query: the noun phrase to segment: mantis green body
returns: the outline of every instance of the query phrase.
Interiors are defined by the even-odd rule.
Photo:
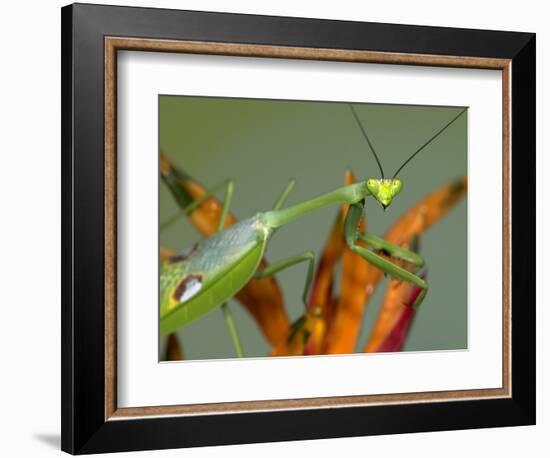
[[[412,273],[355,243],[359,238],[379,249],[383,248],[391,254],[414,263],[420,268],[422,259],[416,254],[400,248],[372,235],[358,233],[357,229],[363,210],[363,200],[371,195],[386,207],[402,188],[401,180],[384,180],[370,179],[363,182],[342,187],[311,200],[291,207],[261,213],[240,222],[196,244],[187,252],[168,259],[161,266],[161,334],[170,333],[218,307],[234,295],[254,276],[259,277],[274,273],[299,262],[308,261],[313,265],[313,255],[308,252],[271,266],[260,272],[256,271],[269,240],[276,230],[307,213],[326,206],[346,204],[351,204],[345,224],[345,234],[347,243],[356,253],[394,277],[411,282],[426,290],[427,286],[424,281]],[[304,292],[306,298],[310,281],[309,277]],[[229,205],[227,199],[223,209]]]
[[[308,262],[308,269],[302,297],[305,305],[313,274],[314,254],[309,250],[271,265],[260,271],[257,270],[268,242],[278,229],[311,212],[327,206],[349,204],[349,208],[344,224],[345,241],[352,251],[393,278],[412,283],[422,290],[412,306],[417,307],[422,303],[428,289],[427,282],[415,274],[424,264],[422,257],[372,234],[359,232],[358,227],[364,211],[365,198],[371,197],[377,200],[385,210],[402,190],[404,183],[394,175],[392,179],[372,178],[342,187],[309,200],[283,209],[286,198],[294,186],[294,181],[289,182],[272,210],[260,213],[222,230],[230,207],[233,190],[233,181],[226,182],[226,195],[221,216],[216,234],[197,243],[188,251],[165,260],[161,265],[160,280],[160,333],[164,335],[171,333],[219,307],[224,310],[237,352],[241,354],[240,346],[226,302],[240,290],[250,279],[271,276],[282,270],[302,262]],[[189,206],[188,212],[212,195],[209,193]],[[445,129],[449,123],[409,158],[409,160]],[[395,263],[393,259],[404,260],[410,267],[406,269]],[[380,167],[383,176],[383,171],[365,131],[359,123]],[[379,250],[389,255],[392,260],[380,255]],[[370,249],[358,244],[359,239],[363,241]]]

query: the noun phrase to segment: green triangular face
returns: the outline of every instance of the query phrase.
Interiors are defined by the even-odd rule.
[[[384,209],[390,205],[393,199],[402,189],[402,181],[399,179],[377,179],[371,178],[367,180],[367,187],[369,191],[376,200],[380,202]]]

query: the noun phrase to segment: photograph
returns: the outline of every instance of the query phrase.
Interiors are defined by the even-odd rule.
[[[158,94],[159,191],[159,362],[235,358],[294,357],[364,353],[468,350],[468,223],[468,107],[298,100],[259,99]]]

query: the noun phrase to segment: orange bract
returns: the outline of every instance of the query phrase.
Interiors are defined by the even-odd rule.
[[[359,333],[367,297],[369,293],[367,287],[371,266],[344,243],[342,230],[341,237],[344,244],[342,251],[340,293],[335,308],[334,319],[330,322],[325,341],[323,353],[329,354],[344,353],[352,353]],[[348,170],[345,177],[345,185],[357,182],[352,172]],[[350,205],[344,205],[341,213],[342,217],[340,225],[343,229],[343,221]],[[360,232],[365,232],[366,224],[363,218],[358,228]],[[360,245],[366,246],[359,241]]]
[[[427,196],[412,207],[393,224],[389,231],[385,234],[385,239],[395,244],[402,246],[410,244],[413,238],[424,232],[451,210],[456,203],[463,197],[467,190],[467,178],[463,177],[453,182],[441,187]]]
[[[396,280],[390,281],[384,297],[376,323],[371,333],[370,338],[363,350],[365,352],[376,352],[390,331],[394,327],[405,307],[406,298],[410,295],[411,285],[408,283]]]
[[[160,262],[162,262],[166,260],[168,258],[174,255],[175,253],[174,251],[168,248],[161,246],[160,247]]]
[[[179,361],[184,359],[183,351],[180,343],[176,334],[170,334],[168,337],[166,347],[166,361]]]
[[[297,356],[304,355],[306,345],[311,339],[312,334],[315,329],[319,329],[324,327],[324,321],[321,316],[319,307],[311,307],[308,311],[303,314],[288,330],[287,338],[274,347],[270,355],[271,356]]]
[[[321,315],[324,318],[312,329],[312,333],[305,347],[305,354],[320,354],[322,350],[322,345],[325,338],[326,327],[332,320],[335,308],[335,302],[332,297],[333,289],[333,273],[335,265],[341,257],[345,244],[343,236],[343,217],[341,212],[337,217],[327,240],[316,271],[312,284],[308,306],[310,309],[314,307],[319,307]]]

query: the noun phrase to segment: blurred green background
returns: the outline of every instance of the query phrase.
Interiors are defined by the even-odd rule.
[[[270,208],[291,177],[298,181],[286,205],[297,203],[342,186],[345,170],[351,167],[357,178],[380,177],[377,165],[346,103],[217,98],[161,95],[159,99],[159,145],[171,162],[210,188],[227,178],[234,178],[236,185],[231,211],[239,220]],[[467,349],[467,202],[464,198],[450,213],[430,229],[421,239],[421,253],[426,260],[430,290],[415,319],[405,349],[411,351]],[[373,199],[366,199],[367,230],[380,235],[410,206],[437,187],[467,173],[467,118],[464,114],[399,173],[404,185],[403,191],[385,212]],[[407,157],[431,137],[458,113],[459,108],[451,107],[354,104],[356,110],[381,160],[386,176],[391,176]],[[320,253],[338,209],[334,207],[317,211],[281,229],[268,244],[265,258],[274,262],[305,250]],[[206,359],[234,357],[233,346],[221,311],[215,311],[178,332],[187,359]],[[264,357],[270,349],[251,317],[238,303],[230,301],[246,357]],[[292,322],[304,312],[300,297],[307,268],[303,263],[277,275],[289,316]],[[160,234],[160,244],[180,251],[201,237],[184,217]],[[367,307],[357,350],[362,348],[376,317],[387,280],[385,280]],[[160,181],[160,224],[179,211],[165,185]]]

